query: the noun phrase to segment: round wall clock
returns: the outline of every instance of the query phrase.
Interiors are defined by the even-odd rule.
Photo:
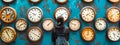
[[[108,0],[109,2],[114,3],[119,3],[120,1],[120,0]]]
[[[29,0],[29,2],[34,3],[38,3],[42,0]]]
[[[111,22],[115,22],[113,23],[118,22],[120,17],[119,18],[120,11],[118,7],[112,7],[108,9],[107,10],[107,14],[106,12],[107,19]]]
[[[105,29],[106,27],[106,21],[104,19],[100,18],[98,18],[95,23],[95,26],[97,30],[101,31]]]
[[[43,12],[41,8],[34,6],[30,8],[27,13],[27,16],[30,21],[34,23],[39,22],[42,18]]]
[[[84,21],[89,22],[93,21],[96,15],[95,9],[89,6],[85,6],[87,7],[82,8],[81,13],[81,17]]]
[[[11,3],[15,1],[16,0],[1,0],[6,3]]]
[[[68,2],[68,0],[56,0],[57,3],[64,4]]]
[[[7,26],[8,27],[4,27],[2,30],[1,37],[2,41],[6,43],[10,43],[14,41],[15,41],[16,37],[16,32],[14,28]]]
[[[11,23],[15,20],[17,15],[15,9],[14,9],[11,7],[7,6],[5,7],[1,10],[0,17],[3,22],[7,23]]]
[[[93,0],[82,0],[85,2],[89,3],[95,1]]]
[[[70,14],[69,10],[67,8],[63,7],[58,7],[55,12],[54,15],[55,20],[56,19],[61,16],[64,18],[64,21],[67,21],[68,17],[69,19]]]
[[[69,23],[69,26],[72,31],[76,31],[79,30],[79,29],[81,25],[80,21],[76,19],[72,19]]]
[[[94,30],[90,27],[85,27],[82,31],[81,33],[82,37],[85,41],[91,41],[95,38],[95,34]]]
[[[41,40],[43,33],[41,29],[39,27],[33,26],[34,27],[29,28],[28,35],[29,40],[33,42],[39,42],[37,41]]]
[[[22,19],[17,20],[15,26],[18,31],[24,31],[27,27],[27,23],[25,19],[21,18]]]

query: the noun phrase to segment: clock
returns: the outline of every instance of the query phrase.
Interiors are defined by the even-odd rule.
[[[32,7],[28,10],[27,15],[28,19],[32,22],[35,23],[39,22],[42,18],[43,12],[41,8],[34,6]]]
[[[1,37],[2,41],[6,43],[10,43],[14,41],[15,41],[16,37],[16,33],[15,29],[9,26],[7,26],[3,28],[1,33]]]
[[[89,22],[93,21],[96,15],[95,9],[89,6],[85,6],[87,7],[83,7],[81,11],[81,17],[84,21]]]
[[[98,18],[95,23],[95,26],[97,30],[101,31],[105,29],[106,27],[106,21],[104,19],[100,18]]]
[[[11,3],[15,1],[16,0],[1,0],[5,3]]]
[[[108,0],[109,2],[114,3],[119,3],[120,1],[120,0]]]
[[[57,3],[64,4],[68,2],[68,0],[56,0]]]
[[[73,19],[69,22],[69,26],[72,31],[76,31],[79,30],[81,24],[79,20],[75,19]]]
[[[41,40],[43,33],[41,29],[39,27],[33,26],[34,27],[30,27],[28,33],[28,37],[31,42],[39,42],[37,41]]]
[[[29,2],[34,3],[38,3],[42,0],[29,0]]]
[[[16,29],[19,31],[24,31],[27,27],[27,23],[25,19],[24,18],[20,18],[22,19],[17,20],[15,24]]]
[[[55,12],[54,14],[54,18],[57,19],[59,17],[63,17],[64,21],[67,21],[68,17],[69,19],[70,14],[69,10],[67,8],[63,7],[58,7]]]
[[[118,41],[120,38],[120,32],[119,28],[115,27],[110,27],[107,34],[108,38],[112,41]]]
[[[44,21],[42,25],[44,30],[49,31],[51,31],[54,27],[54,23],[51,19],[48,19],[44,20]]]
[[[1,10],[0,17],[3,22],[7,23],[11,23],[15,20],[17,15],[15,9],[14,9],[11,7],[7,6],[5,7]]]
[[[85,27],[82,31],[81,33],[83,40],[87,41],[91,41],[95,38],[95,34],[94,30],[90,27]]]
[[[83,2],[85,2],[89,3],[95,1],[93,0],[83,0]]]
[[[111,8],[107,9],[106,16],[109,21],[114,23],[119,21],[120,16],[119,18],[120,11],[118,7],[109,7]]]

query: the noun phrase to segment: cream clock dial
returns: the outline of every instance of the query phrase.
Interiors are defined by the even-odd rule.
[[[75,19],[73,19],[69,22],[69,26],[72,31],[76,31],[79,30],[81,23],[80,24],[79,20]]]
[[[29,0],[30,2],[34,3],[38,3],[42,0]]]
[[[34,23],[39,22],[42,18],[43,12],[39,7],[33,6],[35,7],[32,7],[28,10],[27,15],[28,19],[32,22]]]
[[[63,4],[68,2],[68,0],[56,0],[57,3]]]
[[[42,30],[38,27],[34,27],[36,26],[29,28],[28,35],[28,39],[29,37],[30,41],[35,42],[39,42],[37,41],[41,40],[43,34]]]
[[[6,3],[10,3],[16,0],[1,0]]]
[[[18,20],[17,21],[15,25],[16,29],[19,31],[24,31],[27,27],[27,23],[25,19],[22,18]]]
[[[63,7],[58,7],[55,12],[54,15],[55,19],[56,19],[61,16],[64,18],[64,22],[65,21],[69,18],[70,14],[69,10],[67,8]]]
[[[2,9],[0,15],[2,16],[0,16],[2,21],[6,23],[11,23],[15,20],[17,15],[15,9],[14,9],[11,7],[7,6]]]
[[[118,22],[120,17],[120,15],[119,17],[120,11],[118,7],[112,7],[107,10],[107,15],[106,13],[107,19],[111,22]]]
[[[106,21],[104,19],[100,18],[98,18],[95,23],[95,26],[97,30],[101,31],[105,29],[106,27]]]
[[[95,34],[94,30],[90,27],[85,27],[82,31],[81,33],[82,37],[85,41],[92,41],[94,39],[95,35]]]
[[[120,0],[107,0],[112,3],[116,3],[120,2]]]
[[[6,43],[10,43],[14,41],[15,41],[16,37],[16,32],[14,28],[7,26],[9,27],[4,27],[2,30],[1,37],[2,41]]]
[[[119,28],[115,27],[110,27],[112,28],[109,28],[107,35],[110,40],[113,41],[118,41],[120,38],[120,32]]]
[[[44,30],[49,31],[51,31],[54,27],[54,22],[50,19],[46,19],[43,23],[42,25]]]
[[[95,9],[89,6],[85,6],[87,7],[82,8],[81,13],[81,17],[84,21],[89,22],[93,21],[96,15],[95,10]]]
[[[87,3],[92,2],[95,0],[82,0],[85,2],[89,2]]]

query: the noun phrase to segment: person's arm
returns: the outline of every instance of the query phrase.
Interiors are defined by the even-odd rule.
[[[68,26],[65,31],[65,37],[68,42],[69,39],[69,34],[70,32]]]

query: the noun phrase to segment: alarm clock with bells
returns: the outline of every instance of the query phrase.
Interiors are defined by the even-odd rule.
[[[31,22],[36,23],[40,21],[42,19],[43,13],[42,9],[36,6],[31,7],[28,11],[27,14],[28,19],[31,21]]]
[[[29,2],[34,3],[38,3],[42,0],[29,0]]]
[[[76,19],[72,19],[69,23],[69,26],[72,31],[76,31],[79,30],[79,29],[81,25],[80,21]]]
[[[95,31],[90,27],[86,27],[82,30],[81,35],[82,39],[86,41],[92,41],[95,37]]]
[[[3,22],[7,23],[11,23],[15,20],[17,15],[15,9],[14,9],[11,7],[7,6],[5,7],[1,10],[0,17]]]
[[[95,1],[93,0],[83,0],[81,1],[89,3]]]
[[[15,41],[16,37],[16,33],[15,29],[9,26],[7,26],[3,28],[1,33],[1,37],[2,41],[6,43],[10,43],[14,41]]]
[[[22,19],[17,20],[15,24],[16,29],[19,31],[24,31],[27,27],[27,23],[25,19],[24,18],[20,18]]]
[[[106,28],[106,24],[107,25],[105,20],[102,18],[98,18],[95,23],[95,26],[97,30],[102,31]]]
[[[109,2],[114,3],[119,3],[120,1],[120,0],[108,0]]]
[[[1,0],[5,3],[11,3],[15,1],[16,0]]]
[[[42,25],[44,30],[49,31],[51,31],[54,27],[54,23],[51,19],[47,19],[45,20],[44,20]]]
[[[55,0],[57,3],[64,4],[68,2],[68,0]]]
[[[95,9],[89,6],[85,6],[87,7],[83,7],[81,11],[81,17],[84,21],[89,22],[93,21],[96,15]]]
[[[30,41],[33,42],[37,42],[41,40],[43,33],[41,29],[39,27],[33,26],[34,27],[30,27],[27,34]]]
[[[55,20],[56,19],[61,16],[62,18],[63,16],[64,21],[67,21],[68,17],[69,19],[70,14],[69,10],[67,8],[63,7],[58,7],[55,12],[54,15]]]
[[[119,17],[120,11],[120,9],[117,7],[109,7],[111,8],[107,9],[106,16],[109,21],[114,23],[119,21],[120,15]]]
[[[120,38],[120,31],[118,27],[110,27],[107,33],[108,38],[112,41],[118,41]]]

